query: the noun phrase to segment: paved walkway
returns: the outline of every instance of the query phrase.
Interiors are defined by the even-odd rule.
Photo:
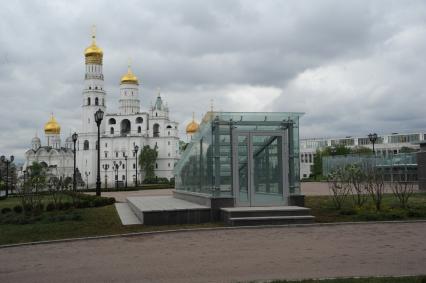
[[[151,190],[136,191],[118,192],[102,192],[103,196],[111,197],[115,197],[118,202],[126,202],[126,197],[133,196],[157,196],[172,195],[172,189],[155,189]],[[330,195],[330,191],[327,182],[301,182],[301,188],[302,194],[310,196],[311,195]],[[391,193],[391,188],[387,185],[387,191]],[[417,185],[415,189],[417,192]]]
[[[102,196],[109,197],[113,197],[115,198],[117,202],[126,202],[126,198],[128,197],[139,196],[167,196],[172,195],[172,193],[173,189],[152,189],[150,190],[129,191],[107,192],[102,192]],[[95,194],[93,193],[87,193],[90,194]]]
[[[248,229],[169,233],[123,238],[104,239],[0,249],[0,282],[179,282],[230,282],[278,278],[293,279],[341,276],[417,275],[426,273],[426,223],[394,223],[392,224],[372,224],[283,228]]]

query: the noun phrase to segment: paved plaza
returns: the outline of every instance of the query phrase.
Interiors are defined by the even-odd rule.
[[[0,249],[0,282],[7,282],[187,282],[230,282],[279,278],[293,279],[343,276],[412,275],[426,274],[426,243],[423,238],[426,233],[426,222],[412,223],[339,225],[281,228],[265,228],[200,231],[155,234],[131,237],[81,241]]]
[[[163,196],[172,195],[172,189],[154,189],[150,190],[131,191],[117,192],[102,192],[102,196],[113,197],[119,202],[125,202],[127,197],[142,196]],[[330,195],[330,191],[327,182],[301,182],[301,191],[303,195],[311,196],[320,195]],[[386,188],[388,192],[391,192],[391,189],[388,185]],[[417,185],[415,189],[417,192]]]

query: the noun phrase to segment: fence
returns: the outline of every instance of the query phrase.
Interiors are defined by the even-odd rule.
[[[322,172],[324,176],[328,176],[332,172],[338,168],[345,167],[349,165],[356,165],[365,170],[369,168],[376,168],[383,172],[386,181],[403,180],[408,180],[417,181],[417,166],[416,153],[405,153],[403,154],[398,154],[390,156],[349,155],[341,156],[343,155],[335,156],[327,156],[322,158]]]

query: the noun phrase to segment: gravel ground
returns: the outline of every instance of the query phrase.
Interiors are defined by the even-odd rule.
[[[367,224],[328,226],[313,226],[307,227],[247,229],[168,233],[131,237],[81,241],[0,249],[0,282],[186,282],[228,282],[269,279],[293,279],[350,276],[379,276],[415,275],[426,274],[426,223],[417,223]]]

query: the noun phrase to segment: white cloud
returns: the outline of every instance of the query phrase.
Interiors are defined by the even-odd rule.
[[[210,99],[214,99],[215,109],[234,111],[288,111],[307,112],[300,122],[302,135],[311,136],[363,134],[372,130],[379,132],[425,129],[424,106],[426,101],[424,87],[426,52],[426,3],[422,0],[405,2],[393,0],[381,0],[259,1],[255,2],[219,0],[201,4],[198,0],[142,1],[92,1],[90,6],[86,1],[10,1],[3,3],[0,12],[0,131],[0,148],[3,155],[11,153],[22,157],[35,131],[41,135],[43,126],[52,110],[61,124],[64,136],[80,126],[80,106],[84,75],[83,49],[89,44],[91,25],[96,23],[98,43],[104,50],[104,69],[109,111],[117,111],[119,77],[125,72],[128,58],[132,58],[132,68],[140,78],[142,107],[146,109],[156,96],[156,88],[160,87],[175,119],[181,124],[181,133],[195,111],[198,121],[209,108]]]

